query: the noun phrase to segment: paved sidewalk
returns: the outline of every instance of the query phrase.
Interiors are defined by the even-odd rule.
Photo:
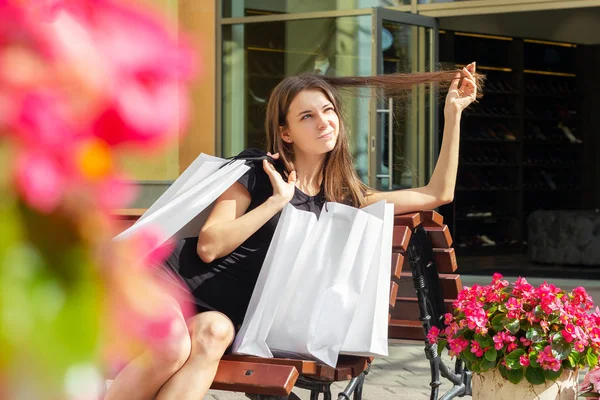
[[[428,361],[425,357],[423,342],[396,340],[390,340],[389,357],[376,359],[366,379],[363,394],[363,400],[408,400],[429,399],[430,370]],[[600,281],[569,279],[545,279],[550,283],[554,284],[564,290],[570,290],[578,286],[584,286],[594,299],[596,304],[600,304]],[[245,394],[216,391],[209,391],[204,400],[241,400],[246,399]],[[464,285],[469,286],[475,284],[487,284],[492,280],[489,276],[461,276]],[[332,385],[332,392],[334,400],[339,392],[344,389],[345,383]],[[301,389],[293,389],[295,393],[303,400],[309,400],[309,392]],[[443,384],[440,388],[440,395],[450,389],[452,385],[442,377]],[[534,278],[527,280],[533,285],[539,285],[544,279]],[[450,366],[454,365],[446,354],[443,359]],[[514,282],[515,277],[506,277],[510,282]],[[470,399],[470,395],[463,398]]]

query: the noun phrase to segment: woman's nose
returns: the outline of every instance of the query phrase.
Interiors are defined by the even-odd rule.
[[[317,125],[318,129],[325,129],[328,125],[328,121],[326,115],[319,113],[318,116],[317,121]]]

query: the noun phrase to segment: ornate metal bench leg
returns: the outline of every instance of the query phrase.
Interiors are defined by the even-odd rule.
[[[354,400],[362,400],[362,395],[364,383],[364,378],[359,384],[356,389],[354,393]]]
[[[438,325],[445,311],[445,307],[434,260],[432,247],[426,232],[422,227],[418,227],[413,233],[407,252],[420,311],[420,317],[426,336],[433,325]],[[462,362],[457,361],[454,371],[448,367],[438,355],[437,345],[429,343],[425,338],[425,353],[430,362],[431,374],[431,400],[437,400],[441,383],[440,375],[449,380],[454,386],[439,399],[446,400],[471,394],[471,371],[464,370]]]
[[[354,400],[362,400],[362,393],[365,377],[369,372],[370,368],[370,364],[361,374],[351,380],[350,381],[344,391],[338,394],[338,400],[350,400],[350,396],[354,394]]]

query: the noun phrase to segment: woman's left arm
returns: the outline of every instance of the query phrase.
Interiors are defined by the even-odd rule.
[[[395,215],[415,211],[430,210],[453,201],[458,166],[460,134],[460,123],[462,111],[477,98],[477,85],[472,74],[476,69],[475,63],[471,63],[463,69],[464,76],[460,89],[458,83],[461,77],[459,73],[451,84],[446,98],[444,112],[445,122],[441,147],[439,157],[428,185],[422,187],[384,192],[373,192],[367,195],[366,205],[372,204],[381,200],[385,200],[389,203],[393,203]]]

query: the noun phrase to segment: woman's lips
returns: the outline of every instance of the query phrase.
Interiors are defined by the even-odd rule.
[[[332,137],[333,135],[334,134],[330,132],[330,133],[325,134],[318,137],[318,139],[328,139]]]

